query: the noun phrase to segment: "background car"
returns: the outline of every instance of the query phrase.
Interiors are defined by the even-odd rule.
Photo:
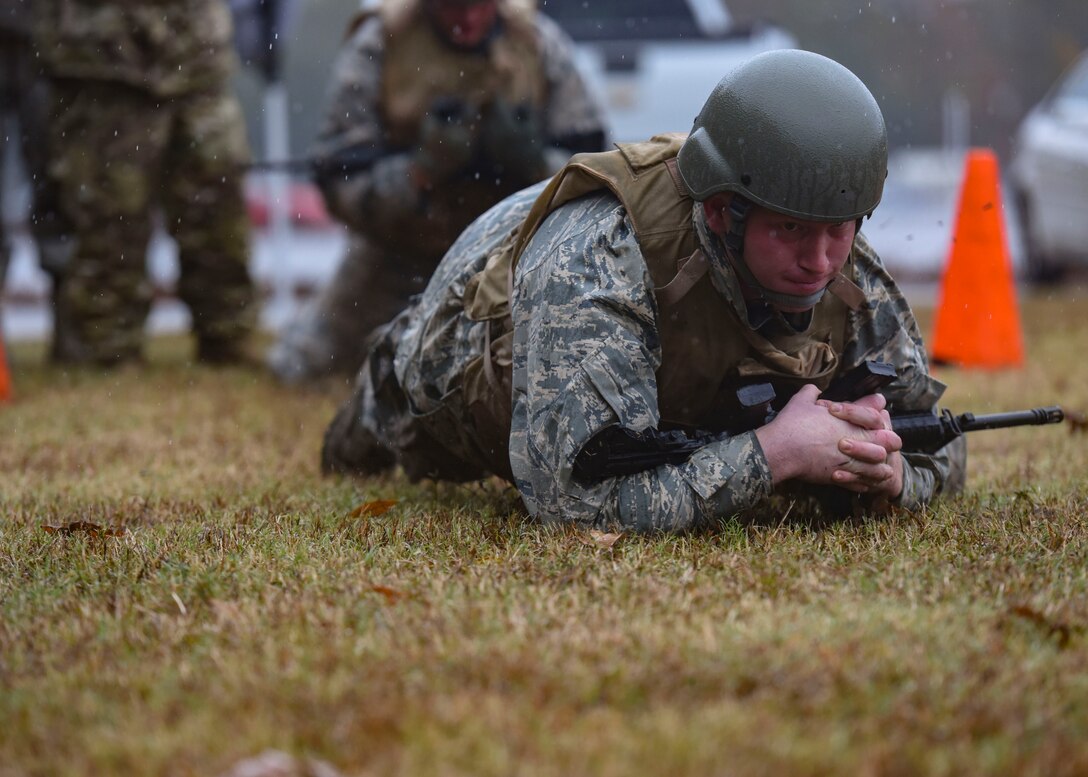
[[[765,23],[737,26],[725,5],[719,0],[549,0],[537,7],[557,21],[576,43],[576,61],[591,88],[597,92],[605,108],[612,141],[640,141],[658,133],[672,131],[687,132],[707,96],[725,73],[750,57],[767,50],[797,47],[796,38],[784,29]]]
[[[1088,52],[1085,52],[1026,116],[1020,127],[1010,171],[1015,200],[1020,216],[1025,243],[1027,272],[1031,279],[1044,282],[1058,280],[1072,268],[1088,268]]]

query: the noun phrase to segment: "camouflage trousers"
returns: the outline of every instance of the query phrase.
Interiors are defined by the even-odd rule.
[[[399,464],[412,481],[427,478],[457,482],[464,482],[485,477],[487,473],[482,466],[473,463],[455,443],[450,448],[451,439],[432,427],[433,413],[420,414],[399,379],[395,368],[398,349],[419,311],[410,306],[389,323],[377,329],[365,341],[367,356],[358,374],[352,397],[341,406],[326,431],[321,454],[321,466],[324,473],[378,474]],[[449,410],[441,402],[440,411]]]
[[[3,196],[10,193],[2,184],[12,176],[7,169],[9,162],[22,163],[22,179],[30,183],[31,197],[30,220],[32,227],[39,219],[38,211],[46,206],[42,183],[47,159],[45,138],[47,123],[47,83],[37,72],[30,44],[26,38],[0,32],[0,288],[2,290],[12,248],[11,226],[3,216],[11,216],[12,207]]]
[[[273,374],[286,383],[300,383],[330,375],[355,375],[367,354],[368,336],[378,327],[387,323],[405,309],[412,297],[423,290],[440,257],[397,251],[377,244],[361,234],[352,233],[347,251],[332,280],[285,329],[268,354],[267,363]]]
[[[59,80],[54,82],[50,174],[57,190],[59,209],[72,231],[72,251],[56,297],[55,357],[62,361],[108,364],[140,357],[145,324],[153,296],[146,272],[146,255],[156,212],[161,213],[165,229],[177,242],[180,271],[177,293],[189,309],[201,360],[220,361],[236,357],[255,322],[254,290],[248,271],[248,220],[241,187],[241,169],[249,158],[243,118],[237,100],[226,91],[160,99],[130,87],[103,82]]]
[[[504,476],[509,465],[495,466],[494,440],[481,432],[478,414],[486,399],[473,377],[481,378],[482,359],[503,321],[475,321],[465,309],[466,286],[484,267],[494,250],[512,236],[542,188],[540,184],[502,202],[468,226],[439,263],[421,295],[391,322],[378,328],[360,345],[366,357],[358,374],[353,395],[341,408],[327,430],[322,455],[323,471],[373,474],[399,464],[411,479],[430,478],[458,482],[480,479],[493,472]]]

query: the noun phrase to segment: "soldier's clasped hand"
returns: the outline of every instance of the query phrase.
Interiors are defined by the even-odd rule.
[[[894,498],[902,488],[902,464],[898,453],[902,443],[892,429],[881,395],[872,395],[853,403],[829,403],[818,399],[819,391],[815,385],[806,385],[794,396],[772,422],[756,431],[776,483],[795,480],[824,485],[832,484],[860,493],[877,494]]]

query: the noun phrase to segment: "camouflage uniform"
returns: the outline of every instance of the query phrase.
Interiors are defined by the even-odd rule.
[[[737,434],[703,447],[686,461],[588,485],[573,479],[573,460],[585,443],[601,430],[615,423],[630,429],[657,428],[660,418],[656,372],[662,362],[659,296],[626,209],[610,191],[565,203],[550,214],[522,252],[513,277],[512,419],[509,447],[510,472],[528,510],[540,519],[572,521],[587,526],[676,531],[706,526],[765,504],[773,489],[770,469],[753,432]],[[480,436],[477,411],[465,397],[473,367],[501,333],[494,321],[472,321],[465,312],[466,288],[521,224],[543,187],[537,186],[508,198],[471,225],[449,252],[417,305],[374,334],[352,398],[339,412],[328,430],[322,456],[325,470],[372,472],[399,462],[410,476],[462,480],[500,471],[489,454],[494,443]],[[897,364],[901,377],[885,393],[896,411],[932,409],[945,387],[930,377],[919,330],[906,301],[862,235],[854,248],[852,279],[864,293],[864,302],[848,318],[848,335],[838,361],[838,375],[869,358]],[[954,462],[962,465],[964,449],[948,447],[937,454],[904,454],[903,506],[915,508],[954,486],[949,479]],[[706,226],[701,203],[696,203],[691,216],[700,247],[718,271],[713,288],[754,332],[775,322],[753,319],[725,258],[720,241]]]
[[[249,159],[242,113],[228,83],[234,64],[229,11],[220,0],[151,0],[142,3],[81,0],[36,0],[44,3],[39,43],[54,90],[50,173],[58,188],[59,208],[73,231],[73,248],[58,299],[55,356],[62,361],[108,364],[139,358],[153,293],[145,270],[153,207],[161,207],[165,227],[178,243],[180,271],[178,294],[190,309],[200,360],[219,362],[236,360],[255,322],[254,291],[248,272],[248,222],[241,186],[241,168]]]
[[[268,357],[271,368],[281,379],[293,382],[335,372],[353,375],[365,356],[364,335],[397,314],[424,287],[441,257],[469,222],[497,201],[535,180],[520,180],[478,168],[430,190],[412,179],[411,170],[417,151],[421,117],[403,104],[442,96],[446,86],[466,94],[468,101],[486,99],[493,90],[501,94],[514,28],[501,22],[485,50],[471,54],[443,52],[444,57],[456,57],[465,83],[448,85],[449,61],[426,57],[398,69],[403,88],[389,87],[388,16],[365,17],[349,40],[335,65],[330,105],[314,156],[328,160],[349,151],[369,156],[372,161],[361,169],[319,179],[329,210],[352,231],[349,249],[329,287],[286,330]],[[572,152],[601,150],[604,140],[602,117],[573,64],[571,43],[553,21],[535,13],[518,27],[537,55],[522,54],[524,68],[540,75],[524,89],[538,93],[549,172],[558,169]],[[403,24],[429,30],[427,19],[419,16]],[[408,7],[403,0],[386,0],[386,7]],[[475,114],[474,132],[479,133],[480,114]]]

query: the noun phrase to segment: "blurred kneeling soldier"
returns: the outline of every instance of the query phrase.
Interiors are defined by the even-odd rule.
[[[576,151],[600,151],[605,141],[601,115],[573,64],[572,44],[556,24],[521,0],[384,0],[376,10],[362,13],[335,66],[330,105],[316,151],[318,181],[331,212],[351,229],[350,246],[332,282],[286,331],[269,355],[269,366],[279,378],[292,383],[332,373],[354,375],[366,354],[362,336],[399,313],[424,286],[445,252],[471,221],[504,197],[554,173]]]
[[[552,181],[512,195],[471,225],[446,256],[419,302],[380,331],[358,376],[356,392],[331,423],[322,453],[324,470],[370,474],[400,464],[410,477],[464,480],[495,473],[515,483],[530,513],[542,519],[641,530],[682,530],[710,525],[758,507],[774,494],[846,497],[873,511],[897,504],[911,509],[958,488],[966,452],[961,440],[934,453],[905,452],[888,413],[932,410],[945,387],[929,376],[923,343],[910,307],[858,228],[880,201],[887,169],[887,132],[877,104],[863,83],[841,65],[811,52],[777,51],[757,56],[726,76],[710,96],[688,136],[665,135],[605,153],[577,155]],[[682,458],[602,477],[579,471],[580,454],[603,439],[604,458],[644,444],[651,455],[678,430],[701,430],[706,442]],[[830,404],[818,397],[831,381],[869,360],[894,363],[899,376],[881,393]],[[772,385],[783,403],[772,419],[746,424],[737,389],[763,382]]]

